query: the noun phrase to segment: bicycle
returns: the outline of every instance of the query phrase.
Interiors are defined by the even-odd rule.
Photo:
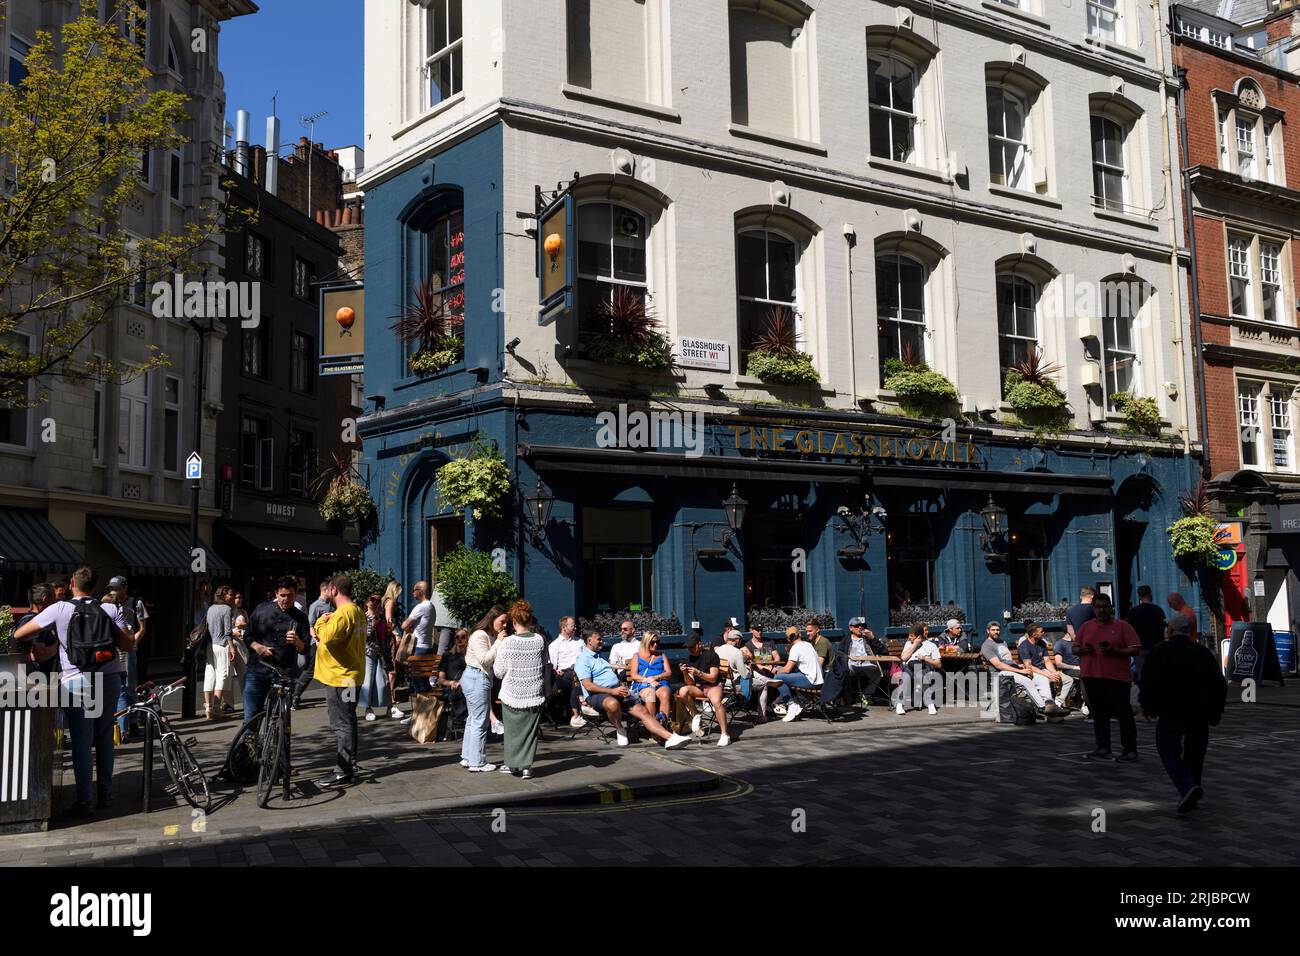
[[[257,802],[259,807],[266,808],[277,780],[282,782],[284,800],[291,799],[291,772],[289,742],[291,726],[291,706],[296,682],[294,677],[264,659],[260,662],[271,672],[272,678],[263,711],[249,720],[236,738],[236,742],[251,728],[251,740],[256,741],[257,768]]]
[[[190,749],[195,740],[183,741],[172,728],[163,707],[163,701],[184,686],[188,679],[183,677],[159,690],[152,682],[140,685],[137,689],[138,700],[113,715],[116,720],[127,714],[143,717],[146,737],[152,732],[157,733],[165,767],[172,782],[169,793],[180,793],[192,807],[206,813],[211,807],[211,798],[206,777]],[[150,769],[147,765],[144,769],[147,774]],[[147,778],[145,782],[146,791],[149,784]]]

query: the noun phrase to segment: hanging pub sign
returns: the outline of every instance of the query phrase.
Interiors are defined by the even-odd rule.
[[[354,374],[364,371],[364,286],[360,283],[348,283],[322,287],[320,291],[320,375]]]
[[[537,271],[539,279],[539,310],[538,325],[546,326],[572,313],[576,278],[576,232],[575,205],[572,193],[566,189],[547,205],[539,210],[537,240]]]

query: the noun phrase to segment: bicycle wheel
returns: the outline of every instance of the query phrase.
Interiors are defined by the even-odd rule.
[[[265,712],[259,712],[242,726],[232,742],[227,754],[226,762],[222,774],[226,779],[243,786],[253,784],[258,781],[261,752],[261,735],[264,722]]]
[[[261,736],[261,747],[258,771],[257,800],[259,807],[266,808],[276,782],[283,773],[284,737],[283,713],[279,702],[274,702],[268,714]]]
[[[167,771],[173,783],[191,806],[206,813],[210,807],[211,799],[206,778],[200,766],[186,745],[175,735],[170,733],[162,737],[162,754]]]

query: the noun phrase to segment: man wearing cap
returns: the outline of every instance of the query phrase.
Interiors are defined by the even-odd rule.
[[[1203,796],[1202,771],[1208,744],[1209,726],[1219,724],[1224,707],[1227,687],[1214,653],[1192,640],[1191,619],[1179,612],[1168,619],[1167,639],[1150,649],[1140,680],[1140,702],[1144,715],[1157,718],[1156,733],[1157,750],[1166,771],[1180,793],[1179,814],[1192,811]]]
[[[944,631],[938,638],[939,647],[954,646],[958,648],[959,652],[966,653],[971,645],[965,635],[962,623],[955,618],[947,620]]]
[[[135,689],[142,681],[138,665],[139,650],[145,634],[148,613],[142,600],[129,596],[127,577],[113,576],[109,583],[109,589],[115,596],[126,631],[135,638],[134,649],[118,653],[124,659],[123,678],[117,709],[122,710],[135,701]],[[128,717],[125,715],[118,720],[119,733],[122,739],[126,740],[130,731],[139,728],[139,718],[133,718],[132,725],[128,727]]]
[[[848,623],[848,633],[841,643],[841,650],[847,659],[850,676],[855,682],[858,688],[860,701],[865,705],[869,705],[869,699],[878,687],[883,677],[883,672],[877,663],[860,659],[869,656],[875,656],[878,650],[873,646],[876,636],[867,628],[865,618],[858,616],[850,619]]]

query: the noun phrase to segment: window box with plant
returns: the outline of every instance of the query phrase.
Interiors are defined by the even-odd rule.
[[[955,403],[959,398],[955,385],[944,375],[930,368],[924,361],[905,358],[886,358],[883,364],[883,387],[894,393],[902,407],[910,413],[926,416]]]
[[[1158,404],[1154,398],[1134,396],[1131,392],[1116,392],[1110,396],[1110,405],[1124,416],[1126,430],[1132,433],[1153,437],[1159,434],[1162,423],[1162,419]]]
[[[328,522],[359,523],[369,520],[376,512],[376,506],[367,486],[346,455],[335,453],[332,464],[321,473],[311,490],[314,495],[325,489],[318,508],[321,517]]]
[[[1168,527],[1172,556],[1178,561],[1213,568],[1218,557],[1219,547],[1216,537],[1218,523],[1211,513],[1211,503],[1204,481],[1199,481],[1196,487],[1189,495],[1179,496],[1179,502],[1183,515]]]
[[[1063,369],[1059,364],[1044,362],[1040,348],[1027,352],[1022,360],[1005,369],[1003,381],[1004,401],[1012,408],[1023,423],[1036,426],[1065,424],[1069,417],[1066,396],[1053,377]]]
[[[787,307],[779,306],[770,309],[763,324],[755,333],[746,360],[745,372],[769,385],[818,385],[821,380],[810,355],[799,349],[799,337],[794,312]]]
[[[510,471],[502,453],[479,436],[469,454],[449,461],[437,470],[436,479],[440,498],[454,509],[472,508],[474,520],[500,517],[503,512],[502,506],[510,491]]]
[[[591,325],[594,330],[585,337],[583,343],[585,355],[589,360],[605,364],[631,366],[649,372],[657,372],[669,370],[674,364],[672,345],[666,334],[659,330],[655,312],[645,303],[644,291],[625,286],[616,286],[608,299],[601,299],[595,307]]]
[[[435,291],[429,280],[424,280],[414,289],[413,300],[393,324],[392,328],[402,342],[416,347],[407,360],[407,369],[414,376],[429,376],[445,370],[461,361],[464,355],[463,325],[458,327],[453,322],[453,315],[446,307],[443,294]]]

